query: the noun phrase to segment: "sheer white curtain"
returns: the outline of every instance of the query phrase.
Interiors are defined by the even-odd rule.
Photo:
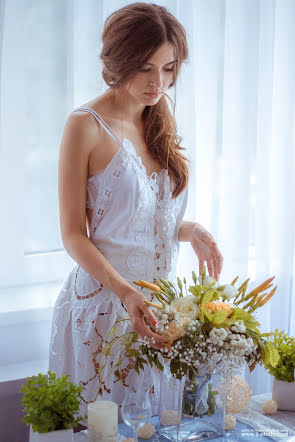
[[[224,256],[223,280],[227,281],[239,274],[242,281],[251,275],[253,285],[275,274],[278,293],[258,316],[266,331],[277,327],[295,334],[294,256],[295,244],[294,182],[295,56],[294,52],[295,30],[295,5],[293,0],[168,0],[155,2],[167,7],[185,25],[191,56],[183,68],[176,90],[176,114],[179,130],[191,162],[190,196],[186,218],[199,221],[215,236]],[[101,79],[99,62],[100,38],[104,20],[109,13],[132,1],[101,0],[46,2],[9,0],[1,4],[0,58],[1,142],[1,180],[0,317],[0,370],[26,374],[23,368],[27,363],[30,371],[41,361],[46,365],[51,309],[63,280],[73,264],[63,250],[59,230],[56,173],[60,138],[66,117],[73,108],[102,93],[106,89]],[[197,267],[197,260],[186,243],[182,248],[179,263],[179,275],[187,275]],[[254,392],[271,390],[270,380],[263,369],[258,368],[250,375],[246,374]]]
[[[295,55],[292,47],[295,40],[295,4],[291,1],[245,0],[217,2],[216,0],[194,2],[194,32],[192,57],[194,65],[190,86],[194,88],[195,124],[190,128],[195,132],[196,144],[189,147],[194,150],[195,186],[193,190],[195,197],[191,199],[191,209],[195,210],[195,218],[213,233],[219,244],[224,256],[224,267],[222,278],[226,281],[239,274],[242,281],[250,275],[253,283],[258,283],[272,275],[276,275],[277,294],[258,316],[265,330],[280,328],[294,335],[295,331],[294,258],[295,207],[294,194],[295,95],[294,91]],[[271,390],[271,378],[259,367],[251,375],[245,374],[255,392]],[[188,250],[181,262],[183,272],[192,266],[193,256]]]

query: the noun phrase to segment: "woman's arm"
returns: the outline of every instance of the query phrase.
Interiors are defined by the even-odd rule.
[[[181,225],[179,230],[178,237],[179,241],[190,242],[198,258],[199,262],[199,274],[201,274],[205,262],[206,262],[209,274],[211,276],[218,280],[222,269],[223,262],[223,258],[218,247],[211,234],[199,224],[195,222],[186,221],[184,220]]]
[[[140,336],[154,337],[157,342],[164,342],[165,339],[154,333],[147,326],[145,320],[151,325],[157,320],[144,301],[144,295],[139,292],[120,275],[90,240],[87,235],[86,220],[86,201],[88,162],[91,150],[99,144],[102,130],[93,119],[91,115],[77,112],[70,115],[65,126],[61,144],[59,160],[59,202],[61,233],[64,246],[71,257],[91,276],[113,292],[123,301],[129,313],[134,330],[138,332]]]
[[[192,238],[192,234],[195,227],[196,227],[197,223],[183,220],[179,230],[178,236],[178,240],[182,242],[190,242]]]

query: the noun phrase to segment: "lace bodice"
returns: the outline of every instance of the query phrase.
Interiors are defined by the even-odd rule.
[[[175,278],[176,260],[179,246],[178,233],[185,209],[187,200],[187,190],[173,200],[170,185],[170,178],[166,169],[148,176],[144,166],[131,141],[125,138],[122,143],[115,139],[118,145],[118,151],[105,169],[88,179],[87,188],[87,207],[93,209],[93,214],[89,234],[90,239],[120,274],[127,280],[131,282],[137,279],[151,280],[155,278]],[[78,268],[75,280],[75,289],[77,302],[95,303],[95,298],[103,289],[100,283],[92,278],[91,285],[89,280],[90,276],[82,268]],[[100,124],[106,124],[98,115],[91,110],[84,108],[80,108],[76,110],[90,111]],[[114,302],[122,314],[122,307],[117,296],[112,293]]]

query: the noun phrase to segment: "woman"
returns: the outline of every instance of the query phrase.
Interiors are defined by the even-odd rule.
[[[116,320],[130,316],[132,327],[125,321],[120,322],[116,331],[119,336],[133,328],[141,337],[155,338],[154,347],[159,348],[167,344],[164,338],[153,332],[150,327],[156,324],[156,318],[144,301],[151,295],[139,291],[132,281],[140,279],[151,281],[155,278],[168,278],[175,281],[176,261],[180,241],[190,241],[198,257],[200,270],[207,263],[209,274],[218,279],[222,266],[222,257],[211,235],[197,223],[182,221],[187,199],[188,169],[176,131],[175,120],[168,107],[165,91],[174,86],[182,63],[188,56],[185,31],[177,19],[163,7],[152,4],[134,3],[115,11],[106,21],[102,38],[103,77],[109,88],[105,93],[74,111],[67,120],[61,144],[59,164],[59,189],[61,232],[65,248],[77,263],[67,280],[56,302],[53,319],[50,353],[50,369],[59,374],[71,373],[73,382],[80,382],[85,386],[83,410],[89,402],[103,397],[121,404],[124,397],[124,388],[114,380],[113,374],[105,377],[111,367],[108,362],[103,373],[101,369],[105,357],[101,351],[107,334]],[[151,401],[156,408],[159,375],[147,367],[144,373],[154,393]],[[137,376],[126,356],[122,366],[125,386],[132,384]],[[112,364],[117,362],[119,349],[112,355]]]

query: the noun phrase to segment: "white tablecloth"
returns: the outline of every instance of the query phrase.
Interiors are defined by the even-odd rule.
[[[267,416],[262,413],[262,401],[269,400],[272,398],[271,392],[259,395],[253,396],[249,405],[249,407],[242,412],[235,415],[237,420],[251,426],[255,430],[259,432],[257,439],[261,440],[261,434],[267,434],[272,440],[277,441],[295,442],[295,412],[278,410],[275,414]],[[74,433],[74,442],[88,442],[87,432],[82,431],[79,433]],[[118,438],[118,442],[124,440],[124,436]],[[253,442],[256,438],[253,435]],[[243,440],[243,438],[239,438],[239,440]]]

